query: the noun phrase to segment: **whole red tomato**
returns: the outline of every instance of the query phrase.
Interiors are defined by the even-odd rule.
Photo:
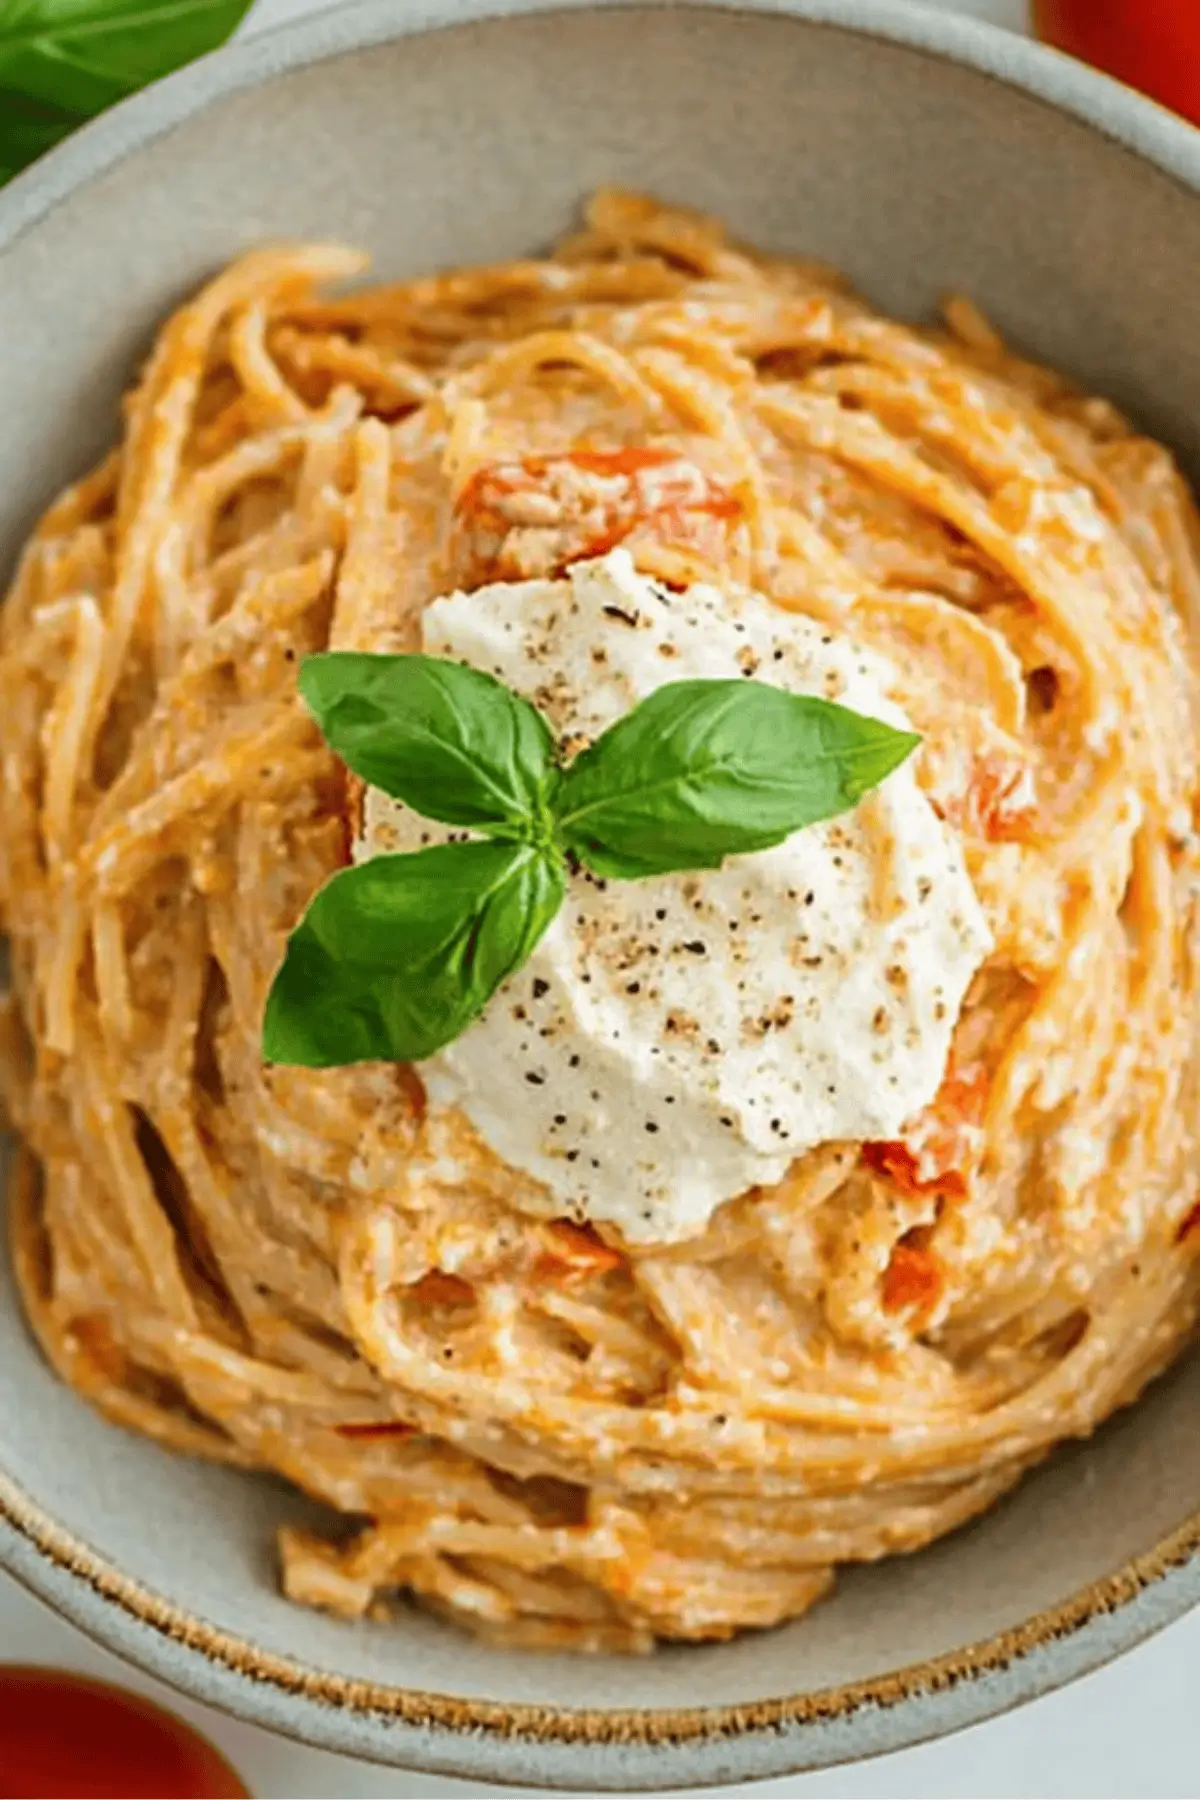
[[[1200,124],[1200,0],[1035,0],[1035,15],[1039,32],[1048,42],[1091,63]]]
[[[190,1728],[146,1699],[101,1682],[40,1667],[0,1664],[0,1800],[164,1800],[244,1800],[248,1792],[222,1757]]]

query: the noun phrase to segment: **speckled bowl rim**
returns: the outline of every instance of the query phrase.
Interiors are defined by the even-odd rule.
[[[523,1785],[624,1791],[764,1778],[900,1749],[986,1719],[1096,1669],[1200,1603],[1200,1510],[1143,1556],[1012,1630],[876,1678],[755,1703],[718,1707],[595,1710],[465,1699],[338,1676],[271,1653],[187,1611],[126,1575],[53,1519],[0,1470],[0,1565],[81,1629],[127,1660],[199,1700],[319,1747],[402,1767]],[[213,102],[289,71],[431,29],[517,15],[646,5],[781,15],[881,39],[973,69],[1079,119],[1200,195],[1200,132],[1130,90],[1025,39],[970,19],[911,6],[907,0],[559,0],[405,0],[356,0],[224,49],[142,93],[81,131],[0,193],[0,255],[78,188]]]

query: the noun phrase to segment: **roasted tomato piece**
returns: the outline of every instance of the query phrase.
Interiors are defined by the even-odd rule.
[[[973,835],[991,842],[1026,842],[1032,836],[1036,807],[1036,795],[1031,773],[1025,763],[994,753],[980,759],[967,798],[964,828]]]
[[[469,588],[490,580],[516,580],[558,574],[573,562],[598,557],[641,533],[714,561],[723,553],[727,529],[741,517],[741,504],[730,491],[681,454],[664,448],[634,447],[611,451],[578,451],[555,457],[534,457],[485,465],[468,480],[456,501],[452,553],[456,579]]]
[[[927,1229],[918,1227],[906,1234],[896,1244],[882,1279],[882,1301],[885,1312],[894,1313],[911,1310],[919,1317],[931,1314],[941,1296],[945,1285],[945,1274],[941,1261],[929,1244]]]
[[[949,1198],[963,1198],[982,1143],[982,1124],[987,1098],[987,1074],[980,1068],[949,1073],[933,1102],[908,1126],[902,1139],[867,1143],[862,1152],[864,1163],[909,1197],[938,1193]]]
[[[1038,802],[1032,772],[1026,762],[1001,750],[988,750],[975,759],[963,790],[947,796],[935,793],[931,797],[941,817],[967,837],[988,842],[1029,842],[1034,835]]]
[[[474,1289],[469,1282],[458,1276],[439,1269],[431,1269],[409,1290],[425,1309],[440,1309],[462,1307],[471,1304],[474,1299]]]
[[[572,1284],[605,1274],[621,1266],[623,1259],[620,1253],[606,1244],[590,1226],[580,1226],[566,1220],[556,1220],[546,1227],[543,1247],[535,1262],[534,1273],[539,1279],[559,1286]]]

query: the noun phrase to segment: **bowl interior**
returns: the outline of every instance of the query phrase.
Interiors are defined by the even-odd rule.
[[[880,38],[768,14],[631,7],[465,23],[271,74],[259,85],[221,98],[85,183],[14,240],[0,259],[0,564],[9,562],[33,514],[115,436],[117,399],[161,314],[221,262],[262,239],[320,236],[367,245],[384,275],[534,250],[570,222],[586,190],[607,181],[640,185],[718,212],[745,238],[839,262],[878,303],[903,315],[926,316],[948,288],[969,291],[1016,340],[1124,404],[1200,473],[1200,360],[1195,353],[1194,271],[1200,266],[1200,202],[1182,185],[1094,129],[981,73]],[[699,1652],[665,1652],[648,1664],[503,1655],[477,1646],[416,1612],[392,1626],[350,1626],[287,1605],[275,1591],[273,1527],[311,1509],[279,1485],[182,1462],[101,1423],[53,1380],[28,1341],[6,1271],[0,1278],[0,1464],[55,1520],[147,1587],[265,1649],[341,1675],[457,1695],[582,1707],[731,1705],[871,1678],[1011,1628],[1148,1550],[1193,1510],[1200,1487],[1199,1366],[1178,1370],[1091,1444],[1059,1454],[993,1515],[922,1556],[846,1576],[835,1599],[798,1626]]]

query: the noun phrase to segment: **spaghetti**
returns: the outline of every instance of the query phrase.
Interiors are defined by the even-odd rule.
[[[479,1632],[517,1643],[626,1651],[777,1623],[823,1595],[837,1565],[916,1548],[985,1508],[1060,1439],[1087,1434],[1177,1354],[1197,1316],[1197,734],[1200,529],[1172,459],[1106,406],[1011,354],[965,301],[928,335],[877,318],[823,269],[741,251],[705,218],[606,192],[554,256],[323,298],[361,259],[334,248],[263,250],[229,269],[167,324],[128,405],[122,446],[49,509],[27,547],[1,622],[3,909],[13,957],[5,1058],[9,1105],[25,1146],[9,1208],[17,1272],[34,1331],[61,1376],[112,1419],[175,1449],[282,1474],[358,1524],[349,1540],[283,1532],[283,1583],[294,1598],[360,1616],[404,1589]],[[895,1144],[828,1144],[719,1210],[702,1236],[664,1247],[542,1217],[461,1120],[428,1107],[415,1072],[382,1064],[319,1072],[262,1066],[262,1006],[290,929],[349,848],[344,781],[296,695],[297,660],[326,645],[415,649],[422,604],[461,580],[568,559],[619,539],[662,581],[737,580],[870,646],[895,669],[895,694],[926,738],[920,779],[964,848],[996,945],[968,997],[939,1099]],[[637,484],[673,456],[687,465],[668,501],[648,503]],[[575,474],[620,475],[607,517]],[[526,486],[548,537],[513,539]]]

